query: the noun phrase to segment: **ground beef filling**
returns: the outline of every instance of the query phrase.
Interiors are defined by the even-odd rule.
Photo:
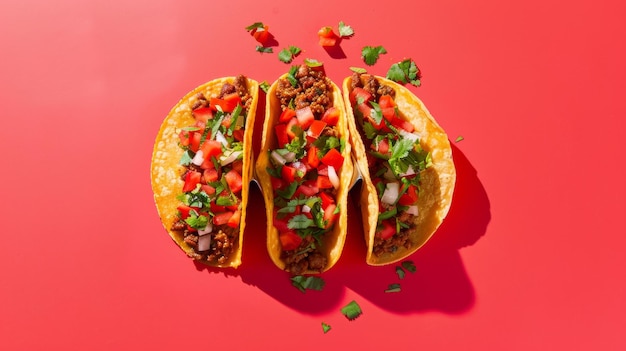
[[[223,264],[227,262],[235,249],[238,241],[239,229],[230,227],[226,225],[218,226],[214,226],[212,233],[206,234],[211,236],[211,241],[209,249],[202,251],[197,251],[199,236],[197,231],[190,231],[187,225],[183,220],[179,220],[172,225],[171,230],[179,233],[185,243],[194,249],[187,255],[193,259],[206,261],[214,263]],[[240,75],[235,78],[232,84],[227,82],[223,84],[218,98],[222,98],[226,95],[231,93],[238,92],[241,99],[241,104],[245,111],[248,111],[253,98],[249,92],[245,75]],[[203,93],[199,93],[194,97],[195,101],[192,105],[192,110],[209,106],[209,100],[205,97]],[[184,179],[187,172],[192,170],[202,172],[201,168],[193,164],[189,164],[185,169],[181,177]]]
[[[311,68],[306,65],[301,65],[295,74],[298,84],[294,87],[288,79],[280,79],[275,93],[281,104],[282,109],[292,106],[295,110],[309,106],[316,118],[320,119],[324,112],[332,106],[332,87],[330,82],[323,72]],[[280,257],[286,265],[285,270],[297,276],[307,271],[320,272],[327,266],[327,257],[320,249],[319,244],[313,236],[309,235],[304,237],[302,242],[296,250],[283,250]],[[326,126],[321,135],[340,137],[340,134],[335,127]],[[335,188],[323,190],[334,198],[337,194]],[[306,176],[316,177],[316,172],[312,172]]]
[[[409,237],[409,233],[415,228],[413,224],[413,215],[402,211],[398,216],[398,220],[409,225],[409,228],[403,228],[391,237],[387,239],[382,239],[378,237],[374,237],[373,253],[378,256],[387,253],[393,253],[402,247],[409,248],[413,245]],[[352,77],[351,86],[353,88],[357,87],[365,89],[373,96],[373,100],[378,101],[381,96],[388,95],[395,99],[395,90],[389,86],[382,84],[371,75],[365,76],[363,80],[361,74],[355,72]],[[376,173],[379,168],[383,167],[382,162],[375,158],[369,158],[368,163],[370,167],[370,173]],[[371,146],[371,140],[366,137],[362,127],[358,129],[367,151]]]

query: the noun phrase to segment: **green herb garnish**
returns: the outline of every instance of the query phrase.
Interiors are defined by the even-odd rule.
[[[349,67],[350,70],[356,73],[363,74],[367,73],[366,69],[358,67]]]
[[[266,93],[267,93],[270,87],[270,83],[269,85],[267,81],[266,81],[264,81],[260,83],[259,86],[261,89],[262,90]]]
[[[387,52],[385,48],[381,46],[371,47],[373,46],[366,46],[362,48],[362,57],[364,61],[367,65],[371,66],[375,64],[379,58],[380,54],[386,54]]]
[[[402,61],[394,64],[393,64],[388,71],[386,77],[387,78],[393,81],[404,84],[409,83],[417,87],[421,86],[421,77],[420,70],[412,59],[406,59]]]
[[[257,52],[264,53],[273,53],[273,48],[269,47],[265,47],[260,45],[257,45],[255,49]]]
[[[347,25],[342,21],[340,21],[338,27],[338,29],[340,37],[349,37],[353,35],[354,35],[354,31],[351,27]]]
[[[362,311],[359,305],[353,300],[348,304],[341,309],[341,313],[349,320],[351,321],[359,317],[362,313]]]
[[[297,288],[303,293],[305,293],[307,288],[309,290],[314,290],[321,291],[325,285],[325,281],[321,278],[316,276],[295,276],[291,278],[292,285]]]
[[[411,273],[414,273],[418,270],[412,261],[405,261],[401,263],[402,267]]]
[[[464,138],[463,136],[459,136],[455,139],[455,143],[456,141],[457,143],[465,139]]]
[[[397,266],[395,268],[396,274],[397,274],[399,279],[404,279],[406,274],[403,268],[399,266]]]
[[[392,284],[391,283],[385,291],[385,293],[391,293],[400,292],[401,290],[400,284],[396,283]]]
[[[304,62],[307,66],[312,67],[319,67],[323,65],[323,63],[314,59],[308,59],[308,58],[304,60]]]
[[[322,329],[325,335],[328,331],[332,330],[330,325],[323,322],[320,324],[322,325]]]
[[[298,47],[294,46],[288,46],[290,47],[284,49],[279,52],[278,57],[278,58],[281,62],[288,63],[292,62],[293,58],[297,56],[301,51],[302,50]]]

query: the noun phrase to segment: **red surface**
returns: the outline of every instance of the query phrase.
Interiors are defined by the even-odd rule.
[[[626,5],[620,1],[401,1],[367,5],[354,1],[309,2],[301,11],[293,1],[134,1],[59,1],[3,1],[0,6],[0,105],[2,110],[0,191],[3,241],[0,247],[0,350],[17,350],[256,349],[261,345],[274,349],[349,349],[484,350],[625,350],[626,305],[624,199],[626,195],[623,146],[626,81]],[[390,64],[411,56],[423,71],[423,87],[413,88],[454,141],[461,134],[465,140],[453,144],[458,181],[452,209],[442,228],[424,248],[411,257],[419,271],[403,280],[400,294],[384,294],[388,284],[399,282],[393,267],[367,267],[357,210],[350,208],[350,231],[341,261],[325,275],[325,290],[303,294],[289,285],[288,276],[274,267],[265,252],[260,192],[253,189],[242,265],[239,270],[208,270],[194,265],[164,232],[153,204],[148,172],[153,143],[161,121],[180,97],[196,86],[213,78],[241,73],[270,82],[290,67],[277,60],[277,52],[290,44],[305,49],[296,62],[308,57],[324,61],[329,76],[339,84],[350,66],[365,66],[359,55],[363,45],[383,45],[388,51],[370,71],[384,76]],[[336,26],[341,19],[353,27],[357,35],[340,43],[339,50],[326,51],[317,45],[317,29],[326,25]],[[243,28],[256,21],[266,22],[277,41],[273,54],[257,54],[254,41]],[[355,299],[365,314],[350,322],[338,310]],[[329,323],[333,330],[323,335],[321,322]]]

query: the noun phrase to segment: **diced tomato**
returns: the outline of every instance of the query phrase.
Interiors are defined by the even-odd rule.
[[[202,122],[206,124],[208,120],[213,118],[213,110],[210,108],[206,107],[202,107],[196,109],[192,111],[192,113],[196,121],[198,121]]]
[[[325,122],[330,126],[336,126],[339,120],[340,112],[340,110],[334,107],[330,107],[330,108],[326,110],[321,119],[321,120]]]
[[[211,212],[216,213],[218,213],[226,211],[226,207],[221,205],[217,205],[214,200],[210,204],[210,208]]]
[[[202,133],[200,132],[193,132],[192,134],[191,132],[191,137],[189,146],[192,151],[197,152],[200,146],[200,142],[202,137]]]
[[[320,164],[317,170],[318,175],[321,175],[328,176],[328,166],[324,164]]]
[[[312,124],[315,119],[314,115],[309,105],[306,107],[302,108],[295,111],[298,123],[299,126],[304,130],[305,130]]]
[[[179,134],[180,144],[184,146],[188,146],[190,144],[191,140],[191,132],[184,130],[182,130]]]
[[[329,47],[335,46],[337,41],[337,39],[333,38],[328,38],[320,37],[318,42],[320,46]]]
[[[204,170],[209,169],[215,168],[215,166],[211,158],[205,158],[203,162],[200,166],[200,168]]]
[[[328,176],[326,176],[318,175],[317,179],[316,180],[316,184],[319,189],[326,189],[333,188],[333,186]]]
[[[387,138],[383,138],[385,139],[380,140],[377,145],[377,151],[382,154],[387,154],[389,151],[389,143]],[[375,144],[372,144],[372,147],[375,147]]]
[[[230,170],[230,171],[226,173],[224,177],[230,189],[233,193],[237,193],[241,191],[242,187],[242,178],[240,174],[236,171],[234,170]]]
[[[238,228],[240,223],[241,213],[241,211],[237,210],[233,212],[232,216],[228,219],[227,224],[230,227],[234,228]]]
[[[295,181],[297,172],[296,168],[290,166],[284,165],[282,168],[281,173],[282,177],[287,183],[291,183]]]
[[[334,149],[330,149],[321,159],[321,162],[329,166],[334,166],[335,170],[339,170],[344,162],[344,158],[341,154],[337,149],[333,148]]]
[[[262,44],[265,44],[268,40],[270,36],[270,34],[268,30],[270,28],[266,25],[262,25],[262,27],[255,28],[251,30],[250,34],[255,38],[255,40]]]
[[[177,208],[178,212],[179,211],[181,219],[183,219],[183,220],[189,217],[189,214],[192,209],[195,209],[191,207],[183,204],[180,204]]]
[[[399,204],[403,206],[410,206],[415,204],[418,200],[418,195],[417,190],[415,186],[411,184],[408,188],[406,192],[399,197],[398,204]]]
[[[324,211],[324,215],[323,218],[326,224],[325,228],[327,229],[332,227],[338,216],[338,212],[337,214],[334,213],[336,209],[336,204],[329,204]]]
[[[215,194],[216,190],[215,188],[207,184],[202,184],[201,187],[202,191],[209,195]]]
[[[228,129],[231,127],[232,121],[232,115],[230,114],[228,114],[224,116],[221,122],[221,124],[224,128]]]
[[[321,207],[325,210],[329,205],[334,204],[335,204],[335,201],[333,197],[327,193],[325,192],[320,192],[320,197],[322,202]]]
[[[236,106],[236,105],[241,103],[241,98],[238,92],[231,92],[233,93],[226,94],[223,96],[223,100],[227,101],[230,104],[234,104],[235,108]]]
[[[183,192],[188,192],[194,190],[197,184],[199,184],[201,179],[202,175],[200,172],[190,170],[185,174],[184,181]]]
[[[213,223],[216,225],[220,225],[227,224],[231,218],[234,214],[234,213],[230,211],[225,211],[227,212],[216,213],[214,217],[213,218]]]
[[[276,124],[274,128],[277,139],[278,145],[279,148],[283,148],[286,144],[289,144],[289,137],[287,133],[287,124],[281,124],[283,123],[279,124]]]
[[[298,119],[295,117],[288,122],[286,128],[286,132],[289,137],[289,140],[291,140],[295,138],[296,136],[294,129],[295,126],[298,126]]]
[[[212,156],[217,158],[218,157],[222,154],[222,145],[219,141],[207,139],[208,140],[205,140],[201,147],[202,150],[204,155],[205,159],[211,159]]]
[[[243,174],[243,161],[241,160],[235,160],[235,161],[231,163],[231,168],[240,174]]]
[[[396,235],[396,226],[391,223],[387,220],[386,220],[381,223],[381,228],[377,231],[375,235],[380,238],[385,240],[391,238],[395,233]]]
[[[286,185],[285,183],[282,179],[274,177],[270,177],[271,183],[272,183],[272,187],[275,191],[277,189],[281,189]]]
[[[353,105],[367,104],[368,102],[372,100],[372,94],[366,90],[360,87],[356,87],[350,92],[349,97],[352,104]]]
[[[336,43],[338,38],[331,27],[325,26],[327,27],[322,27],[318,32],[319,41],[319,45],[324,46],[334,46]]]
[[[287,230],[279,233],[279,238],[283,250],[288,251],[297,249],[301,245],[302,239],[295,231],[291,230]]]
[[[313,146],[310,146],[307,152],[307,161],[310,166],[314,168],[316,168],[319,166],[320,160],[318,156],[318,151],[317,147]]]
[[[298,187],[296,191],[296,194],[302,194],[308,197],[316,195],[319,191],[319,189],[316,184],[316,181],[312,180],[305,182]]]
[[[239,206],[241,202],[238,198],[237,200],[234,204],[226,206],[225,206],[227,210],[235,211],[239,210]]]
[[[403,129],[408,132],[410,133],[414,131],[414,126],[410,123],[409,122],[404,120],[397,116],[393,116],[395,117],[391,120],[391,124],[397,128]]]
[[[319,138],[319,137],[323,131],[327,124],[326,122],[319,120],[314,120],[310,125],[310,126],[307,132],[307,136],[309,136],[315,139]]]
[[[283,232],[291,230],[288,227],[289,216],[278,218],[276,209],[274,212],[273,223],[274,227],[280,232]]]
[[[240,142],[243,142],[244,140],[245,133],[244,129],[235,129],[232,134],[234,139]]]
[[[284,123],[288,122],[294,117],[296,117],[296,111],[290,108],[285,108],[287,109],[283,110],[279,118],[279,122]]]
[[[219,174],[217,169],[213,168],[209,168],[209,169],[204,170],[203,175],[204,181],[207,183],[214,182],[218,180],[219,178]]]
[[[382,109],[391,107],[395,107],[395,103],[393,98],[389,95],[382,95],[379,99],[378,103],[381,108]]]
[[[217,105],[221,108],[223,112],[229,113],[233,111],[237,105],[237,102],[232,100],[230,101],[214,97],[210,99],[210,108],[214,110],[215,111],[217,111]]]
[[[381,108],[381,111],[383,116],[387,121],[392,122],[394,118],[398,118],[396,116],[396,112],[394,107],[387,107],[385,108]]]

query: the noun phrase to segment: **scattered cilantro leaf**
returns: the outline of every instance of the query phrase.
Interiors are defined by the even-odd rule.
[[[393,283],[392,285],[391,283],[385,291],[385,293],[392,293],[399,292],[401,291],[401,287],[400,284],[396,283]]]
[[[359,305],[353,300],[348,304],[341,309],[341,313],[347,318],[352,321],[353,320],[359,317],[362,313],[362,311]]]
[[[313,225],[314,224],[313,220],[309,218],[306,215],[302,214],[298,214],[300,215],[296,215],[289,220],[288,224],[288,228],[291,229],[304,229],[309,227]]]
[[[295,46],[289,46],[289,48],[285,48],[279,52],[278,57],[280,61],[286,63],[290,63],[296,55],[297,56],[301,51],[301,49]]]
[[[190,211],[190,216],[185,219],[185,222],[191,227],[197,229],[203,229],[207,226],[208,222],[208,218],[207,217],[203,215],[199,215],[194,211]]]
[[[260,45],[257,45],[255,50],[258,52],[263,53],[273,53],[273,49],[270,47],[264,47]]]
[[[412,261],[405,261],[401,263],[402,267],[411,273],[414,273],[418,270]]]
[[[304,62],[307,66],[312,67],[319,67],[323,65],[323,63],[314,59],[310,59],[308,58],[304,60]]]
[[[246,31],[250,31],[255,29],[264,28],[265,25],[261,22],[256,22],[246,27]]]
[[[316,276],[295,276],[291,278],[292,285],[297,288],[303,293],[305,293],[306,289],[313,290],[321,291],[325,285],[325,281],[321,278]]]
[[[184,165],[185,166],[191,164],[194,156],[194,152],[191,150],[186,150],[182,155],[179,163],[180,165]]]
[[[456,142],[458,143],[459,142],[465,139],[464,138],[463,136],[458,136],[455,141]]]
[[[259,87],[266,93],[269,91],[270,85],[267,81],[264,81],[260,83]]]
[[[353,35],[354,35],[354,31],[351,27],[347,25],[342,21],[340,21],[338,27],[338,29],[340,37],[349,37]]]
[[[404,84],[409,83],[417,87],[421,86],[421,72],[412,59],[408,58],[400,62],[393,64],[388,71],[386,77],[387,78],[393,81]]]
[[[404,279],[405,275],[405,271],[400,266],[396,266],[395,268],[396,274],[397,274],[399,279]]]
[[[358,67],[349,67],[350,70],[357,73],[362,74],[363,74],[367,73],[366,69]]]
[[[331,329],[331,326],[329,324],[322,322],[321,325],[322,325],[322,329],[325,335],[328,331],[332,330]]]
[[[386,54],[387,52],[385,48],[381,46],[374,47],[370,46],[365,46],[362,50],[362,57],[364,61],[367,65],[371,66],[375,64],[379,58],[380,54]]]

